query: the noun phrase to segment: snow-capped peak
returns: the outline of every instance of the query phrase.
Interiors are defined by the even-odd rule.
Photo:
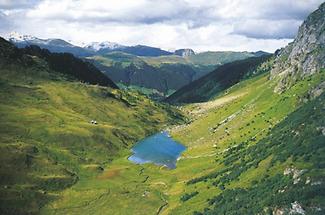
[[[20,34],[16,32],[11,32],[7,38],[10,41],[14,43],[19,43],[41,45],[51,45],[65,47],[72,47],[74,46],[70,43],[65,41],[66,40],[52,38],[46,39],[41,39],[34,36]]]
[[[20,34],[17,32],[11,32],[8,37],[8,40],[15,42],[17,42],[28,41],[37,39],[36,37],[29,35],[24,35]]]
[[[124,46],[117,43],[106,41],[102,42],[93,42],[88,44],[84,46],[84,48],[89,49],[94,51],[98,51],[102,49],[108,49],[115,50],[113,49],[123,48]]]

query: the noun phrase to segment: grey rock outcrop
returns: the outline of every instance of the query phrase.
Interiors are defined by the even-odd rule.
[[[297,35],[294,41],[284,48],[280,50],[277,54],[274,67],[271,71],[271,79],[280,76],[280,82],[274,91],[280,92],[288,88],[298,80],[312,74],[319,72],[325,68],[325,3],[322,3],[318,9],[309,15],[300,27]]]
[[[191,55],[195,55],[195,52],[191,49],[179,49],[175,51],[174,54],[177,55],[184,57],[191,56]]]

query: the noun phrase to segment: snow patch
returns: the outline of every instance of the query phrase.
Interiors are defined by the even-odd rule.
[[[122,48],[126,47],[117,43],[106,41],[103,42],[93,42],[88,44],[84,46],[84,48],[89,49],[94,51],[98,51],[102,49],[108,49],[113,50],[121,48]]]

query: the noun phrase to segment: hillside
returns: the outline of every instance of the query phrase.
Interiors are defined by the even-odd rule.
[[[61,39],[42,39],[28,35],[21,35],[14,33],[7,39],[20,48],[30,47],[27,50],[35,52],[42,52],[34,47],[38,46],[42,49],[46,49],[52,52],[52,57],[65,55],[65,58],[72,58],[66,53],[69,53],[75,56],[85,58],[93,64],[116,83],[131,87],[135,87],[152,98],[160,100],[186,85],[212,71],[217,67],[223,64],[256,56],[261,56],[268,53],[262,52],[237,52],[225,51],[196,53],[190,49],[179,49],[174,52],[170,52],[154,47],[140,45],[132,46],[127,46],[110,42],[93,42],[88,44],[83,47],[76,46]],[[43,50],[41,55],[47,55]],[[69,65],[64,66],[69,68]]]
[[[171,95],[165,99],[166,102],[173,103],[184,103],[199,102],[206,101],[217,95],[224,90],[241,81],[244,77],[248,75],[259,67],[258,71],[255,71],[255,73],[259,73],[266,72],[269,68],[269,63],[266,63],[260,66],[263,62],[267,61],[270,57],[265,55],[261,57],[255,57],[226,64],[219,67],[217,69],[202,77],[181,88]]]
[[[0,163],[0,214],[99,215],[106,214],[147,215],[213,215],[217,214],[242,215],[323,215],[325,210],[325,91],[324,44],[325,32],[323,28],[325,2],[302,23],[295,41],[271,56],[252,57],[227,63],[174,93],[167,101],[178,106],[155,102],[133,90],[124,91],[112,85],[88,84],[87,76],[81,76],[75,64],[88,68],[82,60],[68,57],[64,54],[58,57],[47,51],[32,47],[20,50],[4,40],[0,40]],[[145,162],[139,165],[129,160],[134,154],[131,147],[141,139],[157,133],[166,135],[186,148],[177,159],[176,168],[170,169],[166,166]],[[164,61],[175,62],[181,61],[180,56],[167,56],[156,58],[137,57],[129,54],[113,53],[112,57],[96,56],[96,61],[107,67],[117,64],[124,68],[130,68],[129,73],[142,71],[142,67],[164,67]],[[160,146],[164,154],[171,148]],[[167,66],[183,65],[178,63],[171,63]],[[146,150],[151,156],[153,150]]]
[[[178,89],[210,71],[213,67],[194,65],[188,63],[181,57],[176,56],[152,57],[139,57],[134,55],[126,54],[122,52],[114,52],[104,55],[86,58],[92,62],[99,69],[116,83],[121,83],[128,86],[132,85],[157,90],[163,95],[168,95]]]
[[[204,65],[220,65],[234,61],[241,60],[247,58],[256,56],[255,53],[247,52],[243,52],[223,51],[217,51],[215,52],[211,51],[207,51],[209,52],[196,53],[198,54],[187,56],[188,60],[195,64]],[[263,53],[266,54],[268,53]]]
[[[283,54],[277,55],[267,72],[240,82],[210,101],[201,103],[187,105],[182,107],[193,118],[192,122],[172,130],[175,138],[189,146],[188,150],[183,156],[183,166],[190,162],[197,164],[192,169],[193,175],[186,180],[186,185],[173,189],[173,193],[178,192],[180,196],[179,201],[173,199],[165,214],[183,214],[190,210],[196,215],[203,214],[323,214],[325,209],[324,198],[324,185],[325,173],[323,161],[325,157],[324,145],[325,139],[324,127],[325,75],[325,69],[321,61],[305,59],[319,59],[323,54],[324,32],[316,28],[323,16],[314,17],[324,11],[324,4],[309,16],[300,29],[309,29],[308,33],[303,34],[304,39],[319,35],[308,49],[301,49],[304,57],[296,58],[295,65],[291,63],[290,57],[284,59]],[[295,42],[284,48],[284,50],[299,50],[300,45],[299,41],[302,36],[299,32]],[[295,66],[305,65],[300,71],[289,67],[283,67],[284,71],[278,71],[281,65]],[[289,76],[292,81],[285,82]],[[281,93],[277,90],[282,86]],[[181,167],[182,159],[179,164]]]
[[[122,52],[134,55],[141,56],[149,56],[153,57],[165,55],[172,55],[172,53],[161,49],[159,48],[141,45],[138,45],[134,46],[127,46],[122,48],[118,48],[113,50],[102,49],[98,51],[98,54],[105,54],[109,51],[122,51]]]
[[[271,80],[270,67],[267,71],[250,72],[245,79],[206,102],[185,105],[179,108],[191,118],[186,124],[168,128],[172,136],[187,147],[177,163],[177,169],[170,170],[150,164],[136,165],[127,161],[125,157],[115,159],[107,169],[97,179],[85,180],[80,184],[61,193],[62,198],[43,208],[42,212],[48,214],[64,214],[68,212],[74,214],[101,214],[103,210],[108,213],[135,214],[270,214],[322,214],[325,209],[324,200],[324,148],[323,115],[325,70],[321,69],[309,76],[296,82],[289,88],[280,94],[274,91],[282,76],[274,76]],[[267,63],[273,65],[273,59]]]
[[[321,161],[325,156],[323,143],[325,139],[322,125],[324,121],[323,107],[324,103],[324,88],[322,84],[325,80],[324,71],[319,74],[298,82],[289,90],[280,95],[273,92],[277,82],[268,80],[268,76],[264,74],[236,85],[230,89],[228,94],[208,102],[184,107],[194,118],[192,123],[174,130],[173,135],[176,139],[186,144],[189,148],[179,163],[179,168],[191,165],[193,174],[186,179],[186,185],[176,188],[180,196],[180,200],[170,200],[171,207],[166,214],[182,214],[190,210],[196,214],[272,214],[293,212],[301,207],[305,214],[322,214],[317,212],[324,210],[324,167]]]
[[[114,158],[122,156],[133,143],[171,123],[179,122],[182,118],[175,109],[155,103],[136,93],[130,93],[105,86],[91,85],[80,82],[73,77],[63,74],[61,68],[68,71],[74,70],[77,75],[80,61],[73,58],[69,55],[54,55],[44,50],[19,50],[4,40],[0,40],[0,119],[1,164],[0,171],[0,214],[38,214],[41,207],[52,201],[60,199],[60,192],[88,177],[96,177],[101,174]],[[90,83],[91,79],[82,81]],[[45,57],[39,54],[45,52]],[[90,122],[96,120],[96,124]],[[61,61],[66,58],[67,56],[67,61]],[[77,70],[73,69],[77,65]]]
[[[0,51],[1,56],[0,63],[5,65],[9,63],[10,64],[18,63],[22,64],[26,66],[35,66],[36,63],[29,56],[37,56],[41,62],[39,64],[43,64],[42,60],[46,62],[49,68],[52,71],[63,74],[68,78],[77,80],[93,84],[96,84],[113,88],[118,88],[116,84],[95,67],[91,64],[73,56],[72,54],[66,53],[52,53],[45,49],[41,49],[40,47],[36,46],[28,46],[22,49],[19,49],[4,39],[0,37],[0,44],[1,42]]]
[[[254,56],[254,54],[246,52],[207,52],[203,53],[186,55],[182,57],[176,55],[172,55],[155,57],[140,57],[135,55],[127,54],[123,52],[112,52],[107,54],[90,57],[87,58],[116,83],[121,83],[125,85],[137,86],[157,90],[163,95],[168,95],[184,86],[205,75],[213,70],[220,65],[229,62]],[[178,51],[187,51],[186,49]]]

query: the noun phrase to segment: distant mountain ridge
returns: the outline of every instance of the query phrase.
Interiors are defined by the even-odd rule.
[[[114,50],[115,49],[123,48],[126,47],[117,43],[106,41],[102,42],[92,42],[83,46],[83,48],[90,49],[88,50],[94,51],[98,51],[104,49]]]
[[[166,51],[159,48],[142,45],[131,46],[127,46],[112,42],[107,41],[103,42],[94,42],[87,44],[82,47],[74,45],[61,39],[42,39],[29,35],[22,35],[14,32],[9,35],[7,39],[18,47],[23,48],[30,45],[36,45],[42,48],[48,49],[49,51],[61,53],[66,52],[70,53],[78,57],[92,56],[96,54],[104,54],[115,51],[120,51],[131,54],[139,56],[154,56],[171,55],[175,53]]]
[[[154,57],[166,55],[172,55],[173,53],[163,50],[159,48],[152,47],[143,45],[137,45],[135,46],[128,46],[111,50],[112,51],[121,51],[126,53],[131,54],[138,56],[149,56]],[[106,53],[106,51],[104,48],[103,50],[99,50],[99,53]]]
[[[21,35],[15,32],[12,32],[7,39],[9,41],[14,44],[19,48],[25,48],[26,46],[35,45],[39,46],[40,48],[47,49],[52,52],[61,53],[67,52],[79,57],[81,57],[90,56],[94,54],[94,52],[72,44],[61,39],[42,39],[29,35]]]
[[[16,32],[12,32],[6,39],[14,44],[19,48],[23,48],[30,45],[36,45],[42,48],[47,49],[52,52],[59,52],[57,53],[67,52],[73,54],[78,57],[84,57],[96,55],[106,54],[112,52],[120,51],[126,53],[138,56],[153,57],[175,55],[183,57],[189,57],[197,54],[200,55],[207,53],[226,53],[223,51],[220,52],[216,51],[210,51],[198,53],[195,53],[192,49],[188,48],[178,49],[174,51],[167,51],[160,48],[143,45],[128,46],[113,42],[108,41],[98,42],[93,42],[86,44],[81,45],[83,46],[74,45],[62,39],[54,38],[45,39],[41,39],[31,35],[23,35]],[[269,53],[261,51],[256,52],[228,52],[231,53],[246,53],[251,56],[260,56]]]

